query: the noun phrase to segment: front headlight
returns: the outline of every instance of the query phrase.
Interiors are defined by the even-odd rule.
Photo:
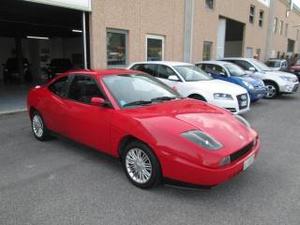
[[[249,122],[244,118],[242,116],[236,115],[235,114],[235,118],[244,125],[249,128],[251,128],[251,126]]]
[[[230,94],[220,93],[214,93],[214,99],[229,100],[233,100],[233,98]]]
[[[215,139],[209,135],[199,130],[190,130],[192,131],[188,131],[181,134],[182,136],[183,137],[196,144],[209,150],[216,151],[214,150],[218,150],[223,147],[223,145]]]
[[[280,76],[281,79],[289,82],[293,82],[295,80],[293,78],[284,76]]]
[[[244,82],[242,83],[250,89],[254,89],[254,86],[250,83],[246,81],[242,81]]]

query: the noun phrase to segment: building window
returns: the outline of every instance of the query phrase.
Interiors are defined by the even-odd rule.
[[[286,24],[285,27],[285,35],[287,38],[288,34],[288,24]]]
[[[283,33],[284,23],[285,22],[281,20],[279,26],[279,32],[281,36]]]
[[[128,31],[124,30],[111,29],[107,29],[107,65],[110,66],[120,66],[124,65],[124,67],[127,63],[127,47]]]
[[[289,53],[293,53],[294,52],[295,42],[294,40],[288,39],[288,43],[287,52]]]
[[[247,47],[246,50],[246,57],[249,58],[253,58],[253,48]]]
[[[164,45],[165,39],[163,36],[151,35],[147,35],[146,38],[146,60],[149,61],[159,61],[164,60]]]
[[[214,8],[214,0],[205,0],[206,6],[207,8],[212,9]]]
[[[203,60],[211,60],[211,56],[212,48],[213,43],[208,41],[204,41],[203,48]]]
[[[250,7],[249,22],[253,24],[254,23],[255,13],[255,7],[256,6],[252,5]]]
[[[262,27],[263,27],[264,13],[264,11],[262,10],[260,10],[259,15],[259,26]]]
[[[274,18],[273,27],[273,33],[277,33],[278,25],[278,18],[276,18],[278,17]]]
[[[300,30],[297,30],[297,34],[296,39],[298,42],[300,39]]]

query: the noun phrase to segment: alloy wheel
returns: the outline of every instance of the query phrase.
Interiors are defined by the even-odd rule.
[[[133,148],[128,151],[126,156],[125,159],[125,164],[127,172],[131,179],[136,182],[140,184],[144,184],[148,182],[151,178],[152,176],[152,165],[149,157],[148,156],[142,149],[138,148]]]
[[[43,122],[41,117],[37,114],[35,115],[34,116],[32,120],[32,126],[34,134],[39,138],[41,138],[43,136],[44,130],[43,131],[44,127]]]

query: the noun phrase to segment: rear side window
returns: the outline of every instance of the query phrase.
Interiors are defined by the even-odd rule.
[[[68,78],[66,75],[65,77],[63,77],[59,79],[53,83],[49,86],[49,90],[55,94],[61,97],[66,97],[67,88]]]
[[[231,61],[235,64],[236,64],[245,70],[249,70],[249,68],[253,67],[251,64],[246,61],[237,60],[233,60],[235,61]]]
[[[88,76],[80,75],[76,75],[73,79],[69,89],[68,97],[73,100],[84,103],[88,104],[90,103],[92,98],[95,97],[99,97],[104,98],[104,97],[97,84],[95,80],[92,78]]]
[[[226,74],[226,71],[220,66],[211,64],[207,64],[209,65],[206,65],[205,72],[219,75],[224,74]]]
[[[157,75],[157,65],[155,64],[136,64],[138,65],[134,65],[131,69],[141,71],[145,73],[149,74],[156,77]]]

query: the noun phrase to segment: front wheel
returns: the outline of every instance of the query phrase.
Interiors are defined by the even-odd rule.
[[[41,141],[47,140],[49,136],[48,131],[45,125],[41,115],[36,111],[34,111],[32,115],[31,124],[32,122],[32,130],[35,138],[36,138]]]
[[[131,182],[136,186],[140,188],[144,188],[145,189],[154,187],[158,185],[161,181],[161,173],[160,166],[159,162],[156,157],[148,146],[141,142],[137,141],[133,141],[126,146],[122,153],[122,162],[126,175]]]
[[[279,95],[279,90],[276,84],[275,84],[271,82],[266,82],[265,85],[266,89],[266,93],[265,98],[270,99],[274,98]]]

